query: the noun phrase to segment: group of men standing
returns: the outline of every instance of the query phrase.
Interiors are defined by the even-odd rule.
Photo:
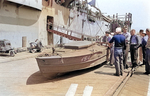
[[[127,27],[124,27],[122,30],[121,27],[117,27],[119,28],[116,28],[116,31],[113,37],[111,39],[111,36],[107,35],[110,33],[106,32],[106,36],[103,38],[103,42],[107,42],[108,43],[108,47],[110,50],[110,63],[112,66],[112,62],[114,63],[116,71],[115,75],[118,76],[123,75],[124,69],[128,69],[130,67],[133,69],[140,64],[137,63],[139,62],[137,57],[141,57],[139,58],[143,57],[143,64],[141,65],[145,65],[145,74],[150,74],[150,29],[146,29],[146,32],[143,31],[145,30],[140,30],[141,35],[140,36],[136,35],[136,33],[135,29],[132,29],[129,34],[129,32],[127,32]],[[131,66],[129,66],[127,62],[128,56],[129,51],[130,51],[131,61]],[[141,53],[139,56],[138,55],[138,53]],[[138,51],[139,48],[139,52]]]

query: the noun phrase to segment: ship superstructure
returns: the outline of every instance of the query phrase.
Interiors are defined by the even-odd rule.
[[[29,0],[1,0],[0,5],[0,38],[3,39],[7,39],[11,41],[13,47],[28,47],[30,42],[31,42],[37,39],[41,40],[44,46],[45,45],[55,44],[66,43],[70,42],[70,40],[95,40],[96,37],[104,35],[105,31],[109,31],[107,30],[113,31],[115,27],[119,26],[122,24],[124,25],[125,23],[119,23],[118,24],[119,20],[112,18],[108,16],[104,16],[101,12],[101,10],[92,5],[93,8],[95,8],[95,11],[91,10],[91,8],[86,0],[81,0],[83,1],[77,0]],[[115,22],[117,22],[116,26]]]

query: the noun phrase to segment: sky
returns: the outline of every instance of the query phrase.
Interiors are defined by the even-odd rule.
[[[112,15],[118,13],[118,15],[125,15],[127,13],[132,13],[132,19],[133,23],[132,24],[131,29],[135,29],[137,33],[141,29],[145,30],[146,28],[150,28],[150,0],[96,0],[96,7],[98,7],[101,11],[103,13],[108,13],[103,15],[107,15],[114,16]],[[87,0],[90,1],[92,0]]]

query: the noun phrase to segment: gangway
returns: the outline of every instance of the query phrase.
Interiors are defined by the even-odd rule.
[[[48,29],[48,32],[51,32],[58,35],[69,39],[70,40],[81,41],[82,39],[77,37],[71,36],[71,33],[70,36],[67,32],[67,34],[54,30]]]
[[[71,30],[68,29],[63,27],[64,26],[60,26],[54,25],[53,26],[54,29],[47,29],[47,31],[58,35],[69,39],[70,40],[81,41],[85,38],[95,39],[96,37],[88,35],[81,33]]]

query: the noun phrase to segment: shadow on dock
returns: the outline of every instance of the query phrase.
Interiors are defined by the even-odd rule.
[[[145,75],[144,72],[134,72],[135,75]]]
[[[99,74],[110,75],[114,75],[114,73],[110,73],[101,71],[96,71],[93,73]],[[111,66],[107,64],[107,65],[104,66],[104,68],[115,69],[115,65]]]
[[[92,71],[97,69],[101,67],[105,64],[107,64],[105,62],[103,63],[98,65],[94,67],[81,70],[74,71],[65,73],[65,74],[55,77],[57,78],[51,79],[51,80],[44,77],[42,75],[40,72],[40,71],[33,73],[27,80],[26,85],[30,85],[37,84],[45,83],[58,81],[70,78],[76,76],[84,74]]]
[[[93,73],[99,74],[110,75],[114,75],[114,73],[108,73],[101,71],[97,71]]]

